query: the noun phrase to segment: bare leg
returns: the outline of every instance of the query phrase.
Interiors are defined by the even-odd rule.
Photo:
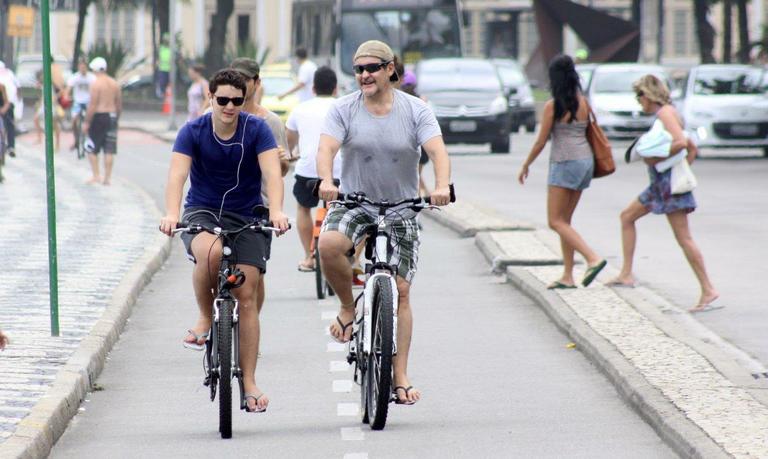
[[[548,197],[547,206],[549,227],[558,233],[561,239],[561,244],[569,250],[574,250],[583,256],[590,267],[599,263],[601,259],[584,241],[578,233],[574,230],[570,224],[570,216],[573,212],[571,205],[575,210],[575,206],[578,202],[579,197],[574,195],[575,191],[559,187],[548,186]],[[571,255],[571,264],[573,264],[573,260]]]
[[[99,168],[98,155],[89,152],[88,156],[89,162],[91,166],[92,172],[92,177],[86,182],[90,184],[97,183],[101,181]]]
[[[305,257],[301,264],[307,267],[311,267],[314,263],[313,256],[311,252],[311,244],[313,232],[314,222],[312,218],[311,209],[297,204],[297,214],[296,221],[298,233],[305,252]]]
[[[259,281],[255,293],[255,303],[257,306],[257,310],[260,314],[262,310],[265,300],[265,274],[261,274],[259,277]]]
[[[688,224],[687,213],[684,211],[678,211],[666,215],[678,243],[682,249],[700,284],[701,294],[697,305],[692,310],[699,309],[709,304],[719,297],[719,294],[711,282],[706,271],[703,256],[700,250],[692,237]]]
[[[41,125],[40,118],[39,114],[36,113],[33,118],[34,123],[36,130],[37,138],[37,142],[38,144],[42,142],[42,139],[43,129]]]
[[[320,234],[319,246],[322,270],[327,280],[340,300],[341,304],[339,315],[339,319],[344,325],[354,320],[354,299],[351,285],[352,269],[346,255],[353,246],[353,242],[343,234],[337,231],[327,231]],[[330,326],[331,335],[339,341],[348,341],[351,333],[351,327],[347,328],[344,334],[337,320],[333,320]]]
[[[399,294],[397,338],[397,345],[398,353],[393,359],[393,364],[394,386],[402,386],[407,388],[411,386],[407,373],[408,359],[412,335],[413,321],[412,311],[409,296],[410,284],[399,276],[397,278],[397,286]],[[397,397],[402,401],[413,403],[420,399],[421,393],[416,389],[410,389],[407,393],[402,390],[397,390]]]
[[[104,152],[104,159],[105,171],[103,185],[110,185],[111,181],[111,176],[114,160],[114,154]]]
[[[200,233],[192,240],[191,249],[197,261],[193,270],[193,287],[199,310],[199,315],[195,325],[191,330],[198,335],[208,332],[211,326],[212,306],[221,256],[221,244],[214,235],[206,233]],[[185,342],[194,342],[194,337],[190,334],[185,338]]]
[[[243,372],[243,383],[245,393],[258,396],[263,394],[256,384],[256,371],[260,340],[260,327],[259,312],[253,300],[256,294],[257,286],[263,284],[261,274],[258,268],[248,265],[237,265],[246,275],[246,282],[240,287],[232,291],[239,302],[240,328],[240,365]],[[250,409],[264,410],[270,401],[266,396],[260,396],[257,403],[253,398],[246,399]]]
[[[620,216],[622,237],[623,259],[621,270],[619,274],[611,283],[630,285],[634,285],[635,281],[633,273],[633,261],[636,244],[636,231],[635,222],[650,212],[636,199],[631,202],[627,208],[622,211]]]
[[[563,261],[564,267],[563,274],[559,281],[561,283],[568,285],[574,285],[573,273],[574,263],[574,248],[571,246],[561,237],[561,247],[563,255]],[[559,210],[563,212],[562,218],[569,226],[571,223],[573,214],[581,196],[581,191],[573,191],[569,193],[568,200],[563,207]]]

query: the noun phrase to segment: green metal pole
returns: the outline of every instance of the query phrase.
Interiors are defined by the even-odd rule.
[[[43,98],[45,125],[46,171],[48,222],[49,280],[50,294],[50,310],[51,336],[59,336],[57,250],[56,223],[55,188],[53,145],[53,130],[52,103],[53,99],[52,90],[50,39],[49,8],[49,0],[41,0],[40,7],[42,24],[43,54]]]

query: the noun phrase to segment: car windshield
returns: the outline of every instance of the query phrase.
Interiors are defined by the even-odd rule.
[[[444,61],[439,60],[432,62],[423,62],[419,67],[419,90],[423,92],[448,91],[453,90],[483,92],[500,92],[500,82],[492,65],[487,62],[478,62],[454,60]]]
[[[276,96],[290,90],[294,85],[294,81],[288,76],[283,77],[273,76],[261,76],[261,81],[264,88],[264,94],[270,96]]]
[[[620,71],[616,70],[608,71],[600,71],[599,69],[593,73],[590,85],[590,91],[597,93],[633,93],[632,84],[642,77],[649,74],[653,74],[665,81],[666,79],[664,76],[652,71],[642,70],[628,69]]]
[[[701,69],[696,72],[695,80],[693,86],[693,93],[696,95],[718,95],[761,94],[766,88],[764,77],[764,70],[757,68],[722,68],[720,69]]]
[[[413,63],[422,59],[440,57],[456,57],[461,55],[457,15],[455,9],[441,8],[423,8],[411,10],[386,10],[351,12],[346,12],[342,15],[341,26],[341,62],[345,73],[352,74],[353,56],[360,43],[374,39],[383,41],[390,45],[395,54],[402,57],[405,63]]]
[[[517,87],[525,83],[525,77],[521,69],[518,65],[512,64],[505,64],[503,65],[499,65],[497,66],[500,77],[505,86]]]

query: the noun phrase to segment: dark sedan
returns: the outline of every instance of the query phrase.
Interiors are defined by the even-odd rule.
[[[425,97],[434,111],[439,123],[446,143],[490,143],[492,153],[509,153],[510,143],[511,116],[508,107],[508,101],[503,92],[503,88],[495,66],[487,60],[459,58],[425,59],[416,66],[420,94]]]

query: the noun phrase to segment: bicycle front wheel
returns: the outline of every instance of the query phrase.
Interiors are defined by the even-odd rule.
[[[218,390],[219,394],[219,430],[223,439],[231,438],[232,434],[232,389],[231,385],[232,381],[232,325],[233,303],[230,301],[221,301],[219,308],[219,319],[217,328],[219,375],[218,382],[219,386]]]
[[[392,375],[394,298],[391,285],[387,278],[378,277],[375,281],[373,292],[374,296],[372,328],[372,345],[371,352],[368,357],[366,389],[367,394],[367,412],[372,430],[382,430],[386,423],[388,408],[391,399]]]
[[[322,300],[326,297],[325,284],[326,282],[324,278],[320,264],[320,257],[317,238],[314,242],[315,249],[314,247],[315,278],[316,282],[316,290],[317,298]]]

